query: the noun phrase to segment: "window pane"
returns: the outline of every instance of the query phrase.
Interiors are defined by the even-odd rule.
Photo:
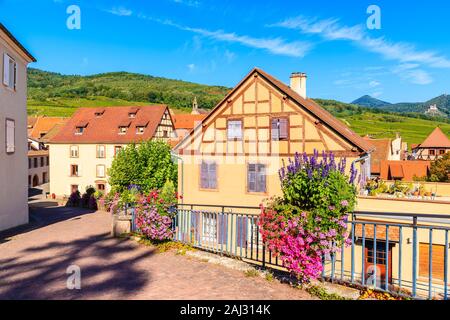
[[[241,139],[242,137],[242,122],[239,120],[235,120],[233,121],[229,121],[228,124],[228,139]]]
[[[272,119],[272,125],[271,123],[272,133],[272,140],[278,140],[279,138],[279,120],[277,119]]]

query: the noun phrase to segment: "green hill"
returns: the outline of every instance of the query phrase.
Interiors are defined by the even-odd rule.
[[[437,116],[450,118],[450,95],[444,94],[429,100],[425,102],[411,102],[397,103],[393,104],[379,100],[367,95],[360,98],[351,103],[364,107],[368,107],[373,109],[377,109],[390,112],[407,113],[412,113],[425,114],[431,105],[436,105],[439,110],[435,115]]]
[[[351,103],[354,104],[365,107],[373,107],[373,108],[391,105],[390,103],[374,98],[368,95],[365,95],[356,100]]]
[[[53,116],[71,116],[78,107],[122,106],[129,105],[144,105],[152,103],[163,103],[168,105],[177,112],[190,112],[193,100],[196,95],[200,108],[212,109],[231,89],[220,86],[210,86],[152,76],[122,72],[108,73],[89,76],[64,75],[29,68],[28,114]],[[316,99],[314,100],[362,136],[368,134],[378,138],[394,137],[396,132],[400,133],[408,143],[420,143],[438,124],[448,135],[450,131],[449,119],[444,118],[435,118],[419,113],[395,113],[387,110],[359,106],[355,104],[348,104],[333,100]]]
[[[77,107],[84,106],[88,107],[162,103],[176,109],[186,110],[191,108],[193,99],[196,95],[200,107],[209,109],[215,106],[228,92],[229,88],[218,86],[210,86],[152,76],[122,72],[107,73],[89,76],[63,75],[30,68],[28,72],[28,97],[29,113],[34,114],[71,115]]]

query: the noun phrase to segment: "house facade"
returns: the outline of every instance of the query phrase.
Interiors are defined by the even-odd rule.
[[[27,182],[27,113],[26,105],[27,95],[27,64],[37,61],[0,22],[0,70],[1,74],[0,93],[0,181],[2,185],[0,189],[0,230],[8,229],[19,225],[28,223]]]
[[[413,157],[416,160],[424,160],[433,161],[443,157],[446,153],[450,152],[450,140],[440,127],[436,127],[430,135],[425,139],[423,143],[416,145],[412,147]]]
[[[314,150],[333,152],[336,158],[347,157],[348,171],[353,161],[365,179],[370,176],[370,153],[373,148],[371,144],[356,134],[310,99],[306,98],[306,75],[302,73],[291,74],[291,87],[286,85],[260,69],[255,68],[214,108],[202,122],[198,125],[175,147],[174,151],[179,157],[179,192],[183,195],[185,203],[212,205],[257,206],[267,197],[281,194],[281,190],[278,172],[283,162],[294,156],[296,152],[313,154]]]
[[[107,173],[115,156],[127,145],[153,139],[161,139],[167,141],[174,136],[173,122],[168,107],[164,105],[151,105],[153,106],[131,107],[79,108],[77,111],[48,143],[50,154],[50,193],[59,196],[67,196],[77,190],[83,193],[88,186],[92,186],[101,191],[110,192]]]

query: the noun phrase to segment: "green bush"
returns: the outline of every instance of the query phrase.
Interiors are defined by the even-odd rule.
[[[158,190],[162,188],[167,180],[173,181],[175,189],[177,185],[177,164],[172,161],[170,152],[171,148],[166,142],[158,140],[151,140],[138,145],[132,144],[123,149],[114,159],[111,167],[108,171],[109,178],[109,182],[115,192],[123,193],[131,185],[137,185],[142,193],[148,193],[153,190]]]

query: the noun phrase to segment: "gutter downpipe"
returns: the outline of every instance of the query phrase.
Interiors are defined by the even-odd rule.
[[[184,163],[183,158],[173,153],[173,151],[171,151],[171,157],[177,160],[181,161],[181,196],[182,194],[181,204],[185,203],[184,202]]]

